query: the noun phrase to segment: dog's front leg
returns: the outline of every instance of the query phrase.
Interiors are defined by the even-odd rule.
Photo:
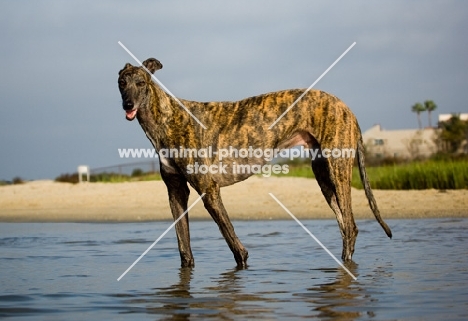
[[[187,181],[181,176],[173,174],[173,175],[164,174],[161,170],[162,177],[166,184],[169,197],[170,206],[174,220],[178,219],[187,209],[187,205],[190,191],[187,185]],[[194,267],[194,260],[190,244],[189,217],[188,219],[188,212],[175,226],[181,260],[181,267]]]
[[[248,252],[242,244],[235,233],[234,228],[229,218],[226,210],[222,202],[220,193],[220,189],[217,183],[213,181],[204,181],[204,190],[199,191],[199,193],[206,193],[203,199],[204,205],[207,210],[218,226],[221,232],[233,254],[238,267],[243,268],[247,267]]]

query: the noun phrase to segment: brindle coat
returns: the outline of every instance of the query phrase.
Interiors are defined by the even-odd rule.
[[[302,145],[308,148],[355,149],[361,178],[369,204],[377,220],[390,238],[392,232],[381,217],[371,190],[364,165],[364,148],[360,129],[354,115],[346,105],[337,98],[322,91],[310,90],[270,131],[269,126],[303,93],[303,89],[288,90],[269,93],[234,102],[207,102],[181,101],[208,129],[203,129],[178,103],[151,80],[151,76],[142,68],[127,63],[119,73],[119,86],[127,119],[132,120],[136,117],[151,143],[157,151],[178,147],[203,149],[211,146],[215,150],[231,147],[239,149],[252,147],[262,149],[285,148]],[[221,199],[220,188],[247,179],[251,174],[245,173],[232,174],[232,163],[263,165],[266,161],[262,158],[224,158],[221,163],[228,164],[227,173],[187,174],[187,166],[196,164],[218,164],[218,157],[207,158],[190,155],[190,157],[166,158],[160,157],[161,175],[167,187],[172,214],[175,220],[186,210],[189,196],[188,182],[199,194],[206,193],[203,198],[204,206],[217,224],[233,254],[238,266],[247,267],[248,252],[237,237]],[[353,216],[351,205],[351,181],[353,158],[316,158],[312,163],[312,169],[324,196],[337,218],[343,241],[342,260],[351,261],[358,232]],[[182,267],[195,265],[190,245],[189,222],[187,214],[175,225]],[[158,60],[151,58],[142,63],[152,74],[163,66]]]

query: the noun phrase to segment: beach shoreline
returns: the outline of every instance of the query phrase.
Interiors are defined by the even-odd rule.
[[[46,180],[28,182],[23,184],[0,186],[0,222],[123,222],[172,221],[166,187],[162,181],[111,183],[83,183],[79,184],[61,183]],[[252,177],[246,181],[220,189],[224,204],[232,220],[287,220],[291,218],[268,193],[274,194],[298,219],[335,219],[334,214],[326,202],[315,179],[288,177]],[[468,190],[452,190],[440,191],[431,189],[402,191],[390,190],[373,190],[383,219],[453,218],[468,217]],[[353,213],[356,219],[374,219],[363,191],[352,188]],[[212,220],[204,208],[202,202],[198,202],[189,213],[190,220]],[[198,198],[197,193],[191,188],[189,206]]]

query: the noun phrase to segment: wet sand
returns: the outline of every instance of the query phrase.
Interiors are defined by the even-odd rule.
[[[34,181],[19,185],[0,186],[0,221],[5,222],[122,222],[164,220],[173,220],[169,207],[166,187],[162,181],[114,183],[85,183],[79,184],[59,183],[51,181]],[[315,180],[303,178],[277,177],[266,178],[252,177],[246,181],[221,189],[224,204],[231,218],[236,220],[292,219],[267,193],[272,193],[299,219],[334,219],[334,214],[327,204]],[[442,191],[434,190],[410,191],[374,190],[374,194],[384,219],[397,218],[419,218],[468,217],[468,190],[452,190]],[[357,219],[367,219],[373,217],[363,190],[352,189],[353,213]],[[190,219],[212,219],[199,201],[189,213]],[[189,205],[199,197],[192,188]]]

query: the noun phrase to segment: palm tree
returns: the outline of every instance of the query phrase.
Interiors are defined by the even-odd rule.
[[[422,128],[420,116],[420,113],[426,110],[424,106],[420,103],[417,103],[412,106],[412,112],[415,112],[417,115],[419,127],[420,130]]]
[[[428,112],[429,127],[432,127],[431,120],[431,112],[435,110],[437,107],[437,105],[431,100],[426,100],[424,103],[425,110]]]

